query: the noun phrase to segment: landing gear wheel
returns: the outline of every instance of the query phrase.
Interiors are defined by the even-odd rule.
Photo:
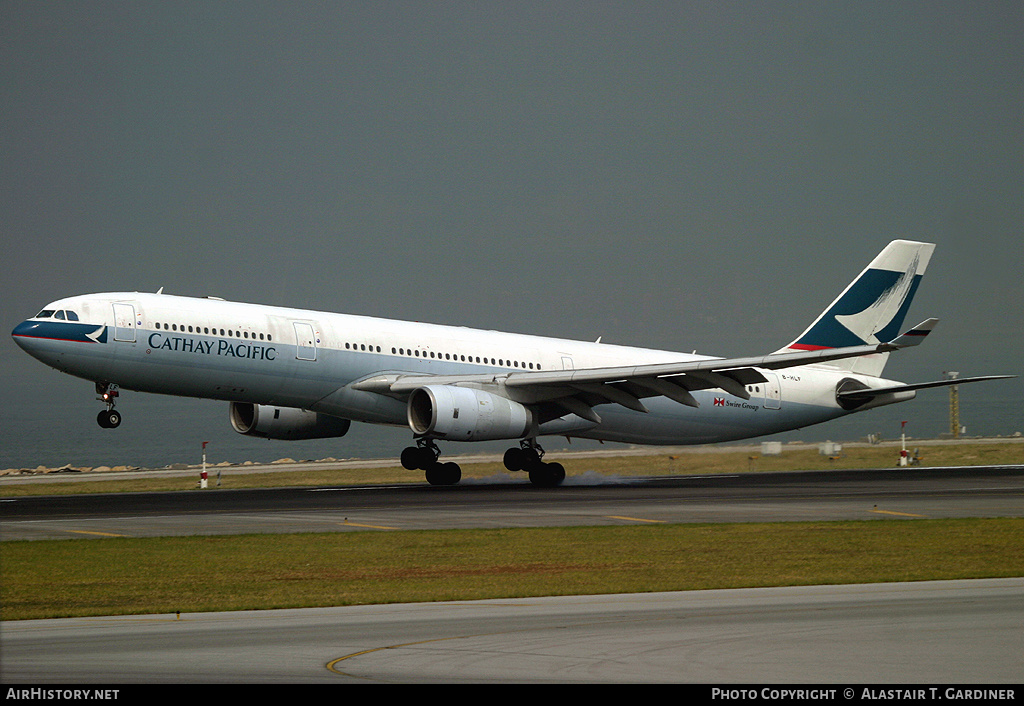
[[[420,460],[421,456],[420,449],[416,447],[406,447],[401,453],[401,465],[407,470],[420,470]]]
[[[518,471],[528,471],[534,468],[542,465],[543,449],[537,444],[535,439],[528,439],[520,442],[520,446],[507,449],[503,457],[503,463],[507,470],[515,472]]]
[[[444,463],[436,463],[426,469],[426,480],[432,485],[453,485],[458,483],[461,479],[461,468],[455,462],[448,462]]]
[[[529,474],[530,480],[533,485],[539,487],[555,487],[561,484],[565,478],[565,471],[563,466],[558,463],[538,463],[530,469]]]
[[[121,415],[115,410],[103,410],[97,414],[97,422],[101,428],[105,428],[109,429],[116,428],[121,424]]]
[[[514,472],[523,470],[526,464],[526,459],[524,450],[518,447],[514,447],[506,450],[503,457],[503,463],[507,470]]]
[[[421,439],[416,447],[406,447],[402,452],[400,458],[402,467],[408,470],[426,470],[437,464],[437,460],[440,456],[440,452],[436,445],[431,441],[422,441]]]

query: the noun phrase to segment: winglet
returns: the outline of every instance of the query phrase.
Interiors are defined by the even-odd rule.
[[[929,318],[887,343],[880,344],[879,351],[890,351],[912,346],[918,345],[923,342],[925,337],[932,331],[937,324],[939,320],[935,318]]]

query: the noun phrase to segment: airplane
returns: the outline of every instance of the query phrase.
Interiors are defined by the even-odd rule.
[[[117,428],[122,417],[115,407],[120,389],[228,401],[231,426],[242,435],[289,440],[343,437],[353,421],[409,427],[415,443],[401,451],[401,463],[407,470],[423,470],[430,485],[452,485],[462,479],[459,465],[442,461],[437,442],[507,440],[514,444],[503,455],[509,471],[525,471],[535,486],[561,485],[566,473],[562,464],[544,461],[539,436],[562,436],[651,445],[707,444],[756,437],[809,426],[861,411],[913,399],[919,389],[1012,377],[990,376],[907,384],[880,377],[891,352],[920,344],[938,322],[932,318],[902,332],[903,321],[935,247],[930,243],[896,240],[888,244],[803,333],[786,346],[764,356],[724,358],[458,327],[164,294],[129,292],[91,294],[59,299],[16,326],[11,335],[24,351],[55,369],[93,382],[105,407],[96,417],[101,428]]]

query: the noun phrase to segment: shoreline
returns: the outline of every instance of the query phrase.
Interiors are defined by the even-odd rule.
[[[78,480],[100,480],[142,475],[155,478],[196,475],[202,468],[202,464],[179,464],[153,468],[126,466],[73,467],[69,464],[61,467],[16,468],[0,470],[0,483],[35,482],[70,482]],[[364,459],[354,458],[342,459],[330,458],[298,461],[290,458],[283,458],[268,463],[224,461],[206,466],[209,475],[251,473],[264,473],[306,470],[391,467],[400,465],[399,458]],[[580,451],[551,451],[545,457],[552,459],[564,459],[627,456],[653,456],[710,453],[762,453],[762,442],[724,445],[665,446],[648,446]],[[974,437],[923,439],[907,437],[907,446],[932,446],[982,444],[1024,444],[1024,436],[1005,437]],[[797,441],[782,443],[782,451],[820,450],[827,442],[850,448],[899,448],[903,442],[896,439],[876,442],[859,441],[809,442]],[[450,460],[463,464],[471,464],[501,462],[502,455],[490,453],[445,456]]]

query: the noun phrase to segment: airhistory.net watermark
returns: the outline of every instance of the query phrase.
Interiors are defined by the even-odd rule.
[[[49,688],[12,688],[5,689],[5,700],[65,700],[69,701],[90,700],[117,700],[120,689],[71,689]]]

